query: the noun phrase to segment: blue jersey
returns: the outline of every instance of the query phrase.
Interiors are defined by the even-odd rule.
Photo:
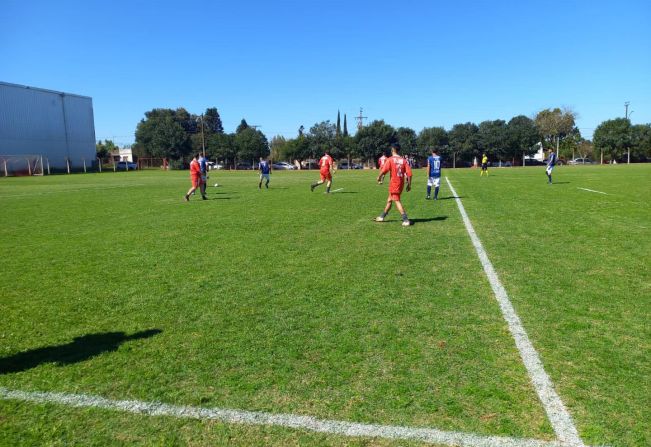
[[[263,174],[269,174],[270,172],[270,165],[268,161],[261,161],[259,165],[260,172]]]
[[[554,153],[552,152],[549,157],[548,164],[548,166],[552,167],[555,166],[556,160],[556,153]]]
[[[207,159],[204,157],[200,157],[199,161],[201,174],[202,173],[206,173],[207,171]]]
[[[429,171],[429,177],[440,177],[441,173],[441,157],[437,155],[437,156],[432,155],[428,157]]]

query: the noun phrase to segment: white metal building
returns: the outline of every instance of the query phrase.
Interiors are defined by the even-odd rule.
[[[44,170],[47,163],[53,169],[65,170],[69,168],[73,170],[83,169],[84,165],[91,167],[96,161],[95,134],[92,98],[84,96],[0,82],[0,158],[12,160],[15,165],[20,156],[42,157]]]

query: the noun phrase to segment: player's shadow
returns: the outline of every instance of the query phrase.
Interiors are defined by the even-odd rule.
[[[457,199],[461,199],[466,197],[464,196],[448,196],[444,197],[440,197],[436,200],[444,200]]]
[[[127,335],[123,332],[109,332],[89,334],[74,338],[72,342],[61,345],[43,347],[22,352],[6,357],[0,358],[0,374],[22,372],[46,363],[55,363],[60,366],[81,362],[103,353],[116,351],[122,343],[134,340],[148,338],[163,332],[159,329],[151,329]]]
[[[567,184],[572,183],[568,181],[558,182],[554,181],[556,182],[553,182],[553,184]]]
[[[435,216],[437,217],[429,218],[417,218],[411,219],[409,220],[413,223],[412,224],[418,223],[422,223],[436,221],[442,221],[446,220],[449,216]]]

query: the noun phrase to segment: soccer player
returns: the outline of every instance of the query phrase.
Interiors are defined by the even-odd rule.
[[[382,170],[386,161],[389,158],[385,155],[384,151],[378,161],[378,165],[380,170]],[[379,183],[380,184],[384,183],[383,182],[384,176],[383,174]]]
[[[331,186],[332,182],[332,172],[334,169],[334,162],[332,158],[326,149],[324,154],[319,161],[320,171],[320,179],[318,182],[311,184],[311,191],[314,191],[314,189],[325,182],[326,182],[326,193],[330,193]]]
[[[196,154],[190,164],[190,170],[191,176],[192,186],[189,190],[184,197],[185,202],[189,201],[190,195],[200,188],[201,184],[201,172],[200,165],[198,159],[200,156],[200,154]],[[207,198],[202,191],[202,199],[207,201]]]
[[[205,197],[206,193],[207,173],[208,164],[207,166],[208,159],[203,155],[201,155],[198,160],[200,168],[201,177],[200,190],[202,197]]]
[[[552,147],[549,151],[548,163],[547,164],[546,170],[546,174],[548,178],[548,184],[552,184],[552,172],[557,161],[557,157],[555,152],[554,151]]]
[[[438,195],[440,186],[441,166],[441,158],[438,153],[438,149],[432,148],[432,155],[428,157],[427,162],[428,179],[427,186],[427,194],[426,199],[431,199],[431,189],[433,185],[435,189],[434,192],[434,200],[438,200]]]
[[[397,142],[391,145],[392,155],[386,161],[376,181],[380,183],[384,175],[388,172],[390,172],[389,194],[385,208],[381,215],[375,218],[375,222],[383,222],[386,216],[390,210],[394,201],[402,219],[402,226],[407,226],[411,225],[400,199],[406,176],[407,182],[407,191],[411,191],[411,182],[412,172],[410,167],[405,158],[399,155],[400,146]]]
[[[484,152],[482,155],[481,166],[480,178],[485,173],[487,177],[488,175],[488,158],[486,154]]]
[[[262,183],[264,178],[266,181],[265,186],[267,190],[269,187],[271,168],[270,164],[268,160],[262,157],[260,157],[259,169],[260,173],[259,185],[259,189],[261,189]]]

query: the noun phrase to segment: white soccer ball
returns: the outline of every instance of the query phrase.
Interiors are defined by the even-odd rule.
[[[219,185],[220,184],[216,183],[215,182],[214,187],[219,187]]]

